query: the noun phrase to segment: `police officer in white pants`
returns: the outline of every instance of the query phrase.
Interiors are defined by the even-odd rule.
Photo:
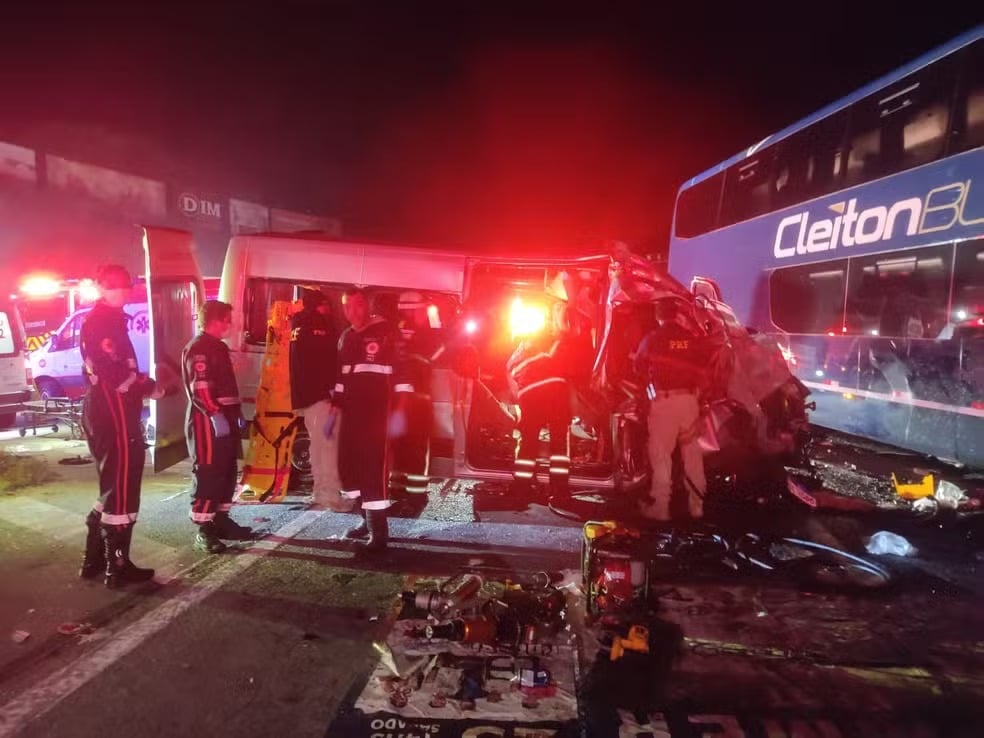
[[[302,417],[310,439],[310,456],[313,479],[313,505],[317,508],[342,512],[352,509],[352,503],[341,498],[338,468],[338,428],[333,426],[338,416],[331,413],[331,394],[336,381],[337,334],[331,321],[327,296],[316,289],[306,289],[302,295],[303,309],[292,317],[290,345],[290,379],[292,406],[295,412]]]

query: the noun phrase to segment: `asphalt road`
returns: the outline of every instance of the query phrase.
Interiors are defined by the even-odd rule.
[[[374,647],[393,627],[399,593],[419,576],[448,577],[464,566],[492,567],[515,572],[547,570],[577,586],[581,525],[537,504],[521,511],[497,510],[471,482],[432,483],[428,507],[419,519],[394,519],[392,552],[382,560],[364,561],[340,538],[356,516],[307,510],[300,497],[279,504],[238,506],[233,517],[267,535],[213,557],[192,551],[193,528],[187,519],[189,468],[183,464],[161,475],[146,473],[143,505],[133,547],[134,561],[158,569],[155,583],[117,593],[76,577],[83,536],[82,520],[92,501],[95,471],[91,464],[60,463],[85,459],[84,443],[48,431],[35,437],[0,433],[0,449],[47,458],[58,478],[0,496],[0,736],[335,736],[331,726],[380,660]],[[865,512],[830,510],[801,515],[791,525],[807,535],[855,549],[879,525],[893,525],[916,541],[922,555],[889,561],[906,585],[875,598],[806,594],[786,586],[732,581],[681,581],[668,584],[664,613],[683,630],[682,651],[671,693],[680,710],[634,728],[627,716],[612,735],[843,735],[978,735],[975,711],[984,693],[984,620],[980,615],[979,543],[971,530],[943,520],[916,521],[884,499],[882,507]],[[886,469],[914,461],[834,444],[821,448],[822,462],[880,498]],[[896,720],[864,726],[862,718],[876,708]],[[395,738],[402,732],[396,723],[377,732]],[[84,626],[77,633],[58,632],[64,625]]]

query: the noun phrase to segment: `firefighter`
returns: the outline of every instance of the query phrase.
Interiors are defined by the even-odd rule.
[[[393,455],[390,488],[395,500],[403,497],[412,513],[419,514],[426,505],[432,420],[431,378],[433,365],[446,353],[446,347],[436,328],[432,327],[428,311],[432,309],[418,292],[405,292],[400,295],[399,304],[402,364],[406,378],[413,387],[413,392],[407,394],[405,401],[407,426],[404,434],[393,439]]]
[[[569,495],[570,453],[569,431],[571,420],[569,381],[572,370],[570,310],[566,305],[560,303],[554,306],[552,317],[552,330],[535,336],[522,342],[509,359],[506,367],[509,381],[518,399],[520,414],[518,425],[520,439],[517,445],[513,473],[515,491],[522,493],[535,484],[536,465],[540,430],[546,427],[549,434],[549,478],[551,495],[561,499]]]
[[[310,440],[310,455],[313,480],[313,499],[315,507],[340,512],[351,510],[351,504],[341,498],[340,491],[341,485],[338,477],[337,438],[331,413],[331,393],[335,383],[338,338],[331,321],[327,296],[318,289],[304,290],[302,298],[303,308],[291,318],[290,355],[290,385],[292,406],[296,414],[303,417]]]
[[[388,538],[387,510],[393,502],[388,497],[387,468],[390,435],[399,435],[405,422],[405,413],[401,403],[396,405],[397,396],[413,391],[412,385],[404,381],[399,361],[400,337],[395,325],[378,316],[371,315],[367,296],[363,290],[353,287],[344,292],[343,309],[350,326],[343,332],[338,345],[338,373],[332,400],[333,413],[341,412],[339,440],[339,470],[342,486],[342,496],[361,502],[363,523],[347,533],[346,538],[366,539],[364,549],[369,552],[385,550]]]
[[[160,399],[165,389],[140,371],[128,332],[129,316],[121,309],[129,300],[133,282],[126,269],[118,265],[109,265],[100,270],[96,281],[102,296],[85,318],[80,332],[80,347],[86,391],[83,403],[82,421],[90,451],[97,464],[100,495],[86,519],[88,532],[80,577],[93,578],[104,572],[104,582],[108,589],[151,579],[155,570],[135,566],[129,558],[134,525],[138,516],[146,446],[141,425],[141,415],[144,398]]]
[[[652,478],[649,497],[640,504],[642,516],[650,520],[665,521],[670,520],[670,503],[672,492],[672,458],[674,450],[679,446],[683,469],[683,482],[686,489],[690,518],[697,519],[703,516],[703,499],[706,489],[703,454],[699,445],[700,417],[698,394],[706,364],[699,335],[689,323],[676,298],[665,298],[656,303],[656,326],[643,337],[635,354],[636,370],[647,381],[649,450]]]
[[[189,402],[186,418],[186,433],[193,472],[191,519],[198,527],[194,548],[211,553],[219,553],[226,547],[221,539],[245,540],[251,537],[251,529],[237,524],[229,515],[237,481],[237,460],[241,439],[241,400],[227,345],[221,340],[229,333],[232,317],[232,305],[215,300],[208,300],[199,310],[200,333],[183,349],[181,362],[183,383]]]

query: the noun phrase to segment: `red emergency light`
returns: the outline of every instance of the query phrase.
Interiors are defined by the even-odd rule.
[[[46,275],[34,275],[25,279],[20,286],[20,290],[25,296],[34,298],[54,296],[60,292],[62,288],[61,282],[53,277]]]
[[[547,325],[547,311],[544,306],[525,302],[520,297],[516,297],[510,306],[509,321],[510,330],[513,338],[529,336],[540,332]]]

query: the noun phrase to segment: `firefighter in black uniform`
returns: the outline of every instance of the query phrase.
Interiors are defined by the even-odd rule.
[[[665,298],[656,303],[657,325],[643,337],[636,352],[635,371],[647,381],[649,449],[652,479],[649,497],[640,504],[643,517],[659,521],[669,521],[672,490],[672,454],[679,445],[683,469],[683,481],[688,493],[688,507],[691,518],[697,519],[703,516],[703,500],[706,489],[703,454],[698,442],[700,430],[698,392],[706,371],[707,358],[696,326],[689,324],[677,298]]]
[[[569,496],[570,452],[569,432],[571,420],[569,385],[573,349],[570,328],[569,307],[559,303],[553,310],[552,331],[538,335],[521,343],[507,362],[508,379],[518,398],[520,416],[518,427],[521,436],[517,447],[513,472],[515,490],[521,494],[535,484],[536,465],[540,430],[546,426],[549,434],[549,478],[551,495],[561,499]]]
[[[431,390],[432,367],[447,351],[438,328],[432,326],[428,311],[436,308],[425,301],[422,295],[416,292],[401,293],[398,308],[400,314],[401,354],[404,376],[414,389],[405,397],[406,417],[406,432],[392,440],[393,455],[389,486],[395,500],[404,500],[412,514],[419,514],[427,504],[427,495],[431,433],[433,416]]]
[[[229,333],[233,306],[216,300],[208,300],[201,306],[199,314],[200,333],[184,348],[182,355],[182,376],[189,403],[186,419],[186,436],[193,466],[192,503],[189,517],[199,527],[194,546],[198,550],[217,553],[226,549],[221,539],[245,540],[251,537],[252,531],[232,520],[229,515],[237,481],[237,460],[241,436],[241,401],[227,345],[221,339]]]
[[[80,577],[91,578],[105,572],[105,586],[113,588],[130,583],[147,581],[153,577],[154,569],[136,567],[130,560],[130,548],[134,525],[138,516],[146,446],[141,425],[141,415],[144,398],[160,399],[164,389],[140,371],[128,332],[129,316],[122,310],[130,297],[132,283],[129,273],[121,266],[111,265],[101,269],[96,279],[102,296],[85,318],[80,335],[80,348],[87,388],[83,404],[82,420],[90,451],[97,463],[100,495],[86,521],[88,532]]]
[[[371,316],[365,291],[351,287],[343,295],[343,308],[350,325],[339,339],[337,380],[332,400],[334,412],[341,411],[342,417],[339,436],[339,468],[343,497],[360,501],[365,522],[345,535],[349,538],[368,538],[365,545],[367,552],[385,549],[388,538],[387,510],[392,503],[388,496],[387,469],[390,435],[400,435],[405,429],[405,409],[394,397],[414,391],[402,376],[399,353],[400,336],[395,326],[378,316]]]

